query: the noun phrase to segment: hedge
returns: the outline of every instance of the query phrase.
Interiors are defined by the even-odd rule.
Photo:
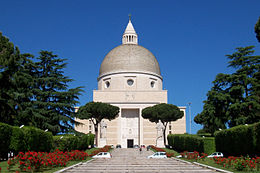
[[[54,145],[55,149],[59,149],[61,151],[81,150],[86,150],[89,146],[94,144],[94,135],[92,134],[83,134],[78,136],[70,135],[63,135],[55,136],[53,137],[54,141]]]
[[[230,155],[234,156],[238,156],[242,155],[246,156],[247,155],[254,155],[258,153],[260,153],[260,122],[255,124],[249,125],[242,125],[238,126],[228,129],[216,132],[215,134],[216,146],[217,151],[224,152],[222,153],[226,156],[230,156]]]
[[[260,153],[260,122],[258,123],[256,123],[253,128],[254,132],[255,146],[255,151],[258,153]]]
[[[203,141],[203,152],[208,154],[212,154],[212,153],[216,152],[215,138],[213,137],[206,137],[202,139]]]
[[[91,147],[94,143],[94,137],[96,137],[92,134],[84,134],[80,136],[78,148],[80,150],[85,150],[89,148],[90,145]]]
[[[14,152],[15,155],[19,153],[17,152],[23,152],[27,150],[27,145],[25,140],[25,136],[24,132],[21,128],[13,126],[12,129],[12,133],[10,145],[9,147],[10,151]]]
[[[0,159],[7,159],[9,151],[13,152],[16,156],[19,152],[34,151],[49,152],[52,150],[58,149],[62,151],[81,150],[86,150],[89,146],[93,146],[94,142],[94,134],[88,134],[78,133],[78,136],[70,135],[63,135],[63,139],[61,136],[54,136],[50,132],[46,132],[40,129],[34,127],[30,127],[26,126],[22,128],[17,127],[8,125],[9,124],[0,123]]]
[[[205,153],[210,154],[216,151],[215,148],[215,146],[214,137],[205,138],[197,136],[197,135],[179,134],[172,134],[167,136],[168,142],[169,145],[172,146],[173,149],[180,152],[185,151],[197,151],[201,153]]]
[[[12,133],[12,126],[2,123],[0,123],[0,159],[3,158],[1,159],[5,159],[7,158],[7,154],[9,151],[10,140]]]
[[[78,137],[73,135],[64,135],[60,136],[54,136],[54,143],[55,149],[59,149],[61,151],[69,151],[78,149],[78,145],[79,141]]]
[[[15,154],[18,154],[18,152],[31,151],[41,151],[48,152],[52,149],[53,145],[53,141],[52,134],[49,132],[45,132],[42,130],[32,127],[26,127],[20,128],[15,126],[11,126],[7,124],[1,123],[0,124],[0,158],[5,159],[7,158],[7,153],[11,151]]]
[[[26,127],[28,126],[22,128],[23,132],[24,131],[26,146],[26,151],[35,151],[50,152],[53,147],[53,137],[51,133],[50,132],[46,132],[37,128],[33,127]]]

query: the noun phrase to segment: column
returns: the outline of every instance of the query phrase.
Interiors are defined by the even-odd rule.
[[[118,118],[118,121],[117,128],[118,126],[117,131],[117,138],[118,138],[116,146],[118,144],[122,145],[122,135],[121,120],[121,114],[122,110],[120,107],[120,110]]]
[[[139,108],[139,145],[143,145],[144,144],[143,141],[143,119],[141,115],[142,115],[142,108]]]

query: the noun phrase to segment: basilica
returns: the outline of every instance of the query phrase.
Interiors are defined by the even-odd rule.
[[[101,147],[105,145],[116,145],[120,144],[123,148],[133,147],[133,145],[155,145],[161,147],[162,143],[158,141],[158,124],[150,122],[149,120],[142,118],[141,113],[144,108],[161,103],[167,103],[167,90],[163,90],[163,79],[157,59],[149,50],[138,44],[138,37],[130,18],[122,37],[122,44],[112,49],[104,58],[99,70],[98,83],[98,89],[93,91],[93,101],[108,103],[120,107],[120,112],[118,117],[112,121],[104,120],[100,123],[98,139],[98,147]],[[186,132],[186,115],[185,111],[186,107],[179,107],[184,113],[183,118],[176,121],[168,123],[166,134],[182,134]],[[94,127],[90,120],[76,120],[84,123],[75,127],[76,130],[85,133],[94,133]]]

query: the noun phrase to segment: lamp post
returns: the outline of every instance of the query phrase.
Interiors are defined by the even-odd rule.
[[[191,102],[188,103],[189,107],[189,111],[190,123],[190,135],[191,133],[191,122],[192,124],[191,115]]]

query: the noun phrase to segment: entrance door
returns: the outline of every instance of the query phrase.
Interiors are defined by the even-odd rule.
[[[133,148],[134,140],[132,139],[127,139],[127,148]]]
[[[121,140],[118,142],[122,144],[122,148],[128,148],[129,146],[128,139],[133,140],[134,142],[134,144],[139,144],[139,109],[121,109]]]

